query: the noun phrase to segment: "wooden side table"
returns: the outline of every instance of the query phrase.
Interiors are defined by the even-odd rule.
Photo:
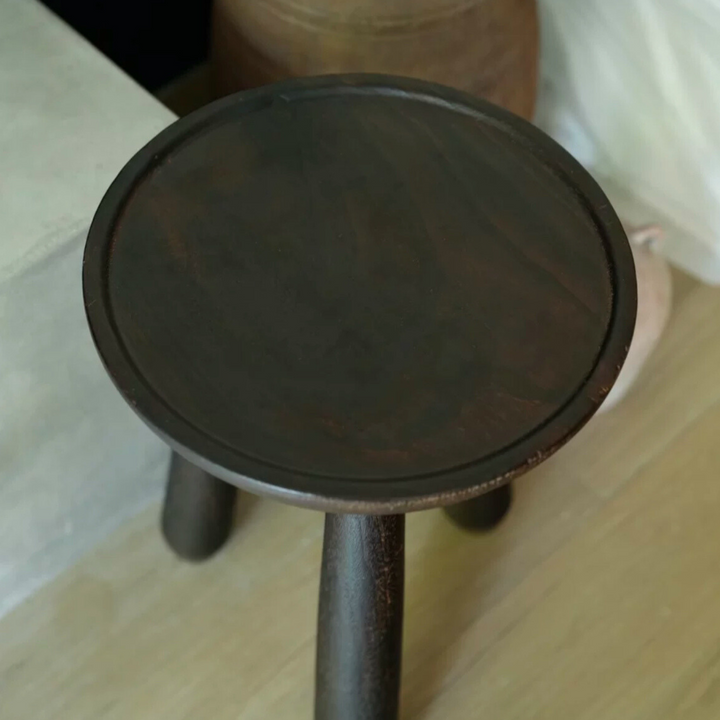
[[[508,481],[552,455],[592,415],[614,382],[632,335],[636,303],[633,262],[622,227],[599,187],[560,147],[524,121],[485,102],[436,85],[382,76],[358,75],[296,80],[223,99],[174,124],[141,150],[122,171],[101,204],[89,233],[83,272],[86,309],[96,345],[118,389],[138,413],[177,452],[163,515],[166,535],[182,556],[204,557],[226,539],[235,487],[326,512],[318,637],[316,713],[317,720],[372,720],[397,718],[403,607],[404,512],[461,503],[452,513],[464,524],[489,525],[508,509]]]

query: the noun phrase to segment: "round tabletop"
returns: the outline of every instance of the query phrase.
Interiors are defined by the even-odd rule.
[[[563,149],[529,124],[490,104],[440,86],[407,79],[363,75],[299,79],[222,99],[171,125],[127,164],[103,199],[90,230],[84,262],[85,305],[96,346],[118,388],[141,417],[183,455],[219,477],[251,491],[326,510],[349,512],[400,512],[454,502],[476,496],[540,462],[562,445],[596,411],[622,365],[634,326],[636,297],[633,261],[622,226],[597,184]]]

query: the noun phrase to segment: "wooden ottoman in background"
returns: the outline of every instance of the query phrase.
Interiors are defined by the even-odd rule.
[[[89,234],[83,272],[86,309],[96,346],[119,390],[138,414],[177,451],[165,509],[165,535],[182,556],[203,557],[226,539],[235,487],[326,512],[318,636],[316,715],[317,720],[391,720],[397,717],[403,610],[404,512],[464,502],[459,518],[485,526],[507,508],[502,489],[513,478],[549,457],[591,417],[617,377],[632,334],[636,301],[634,268],[624,232],[608,201],[588,174],[559,146],[523,120],[469,95],[420,81],[367,75],[289,81],[218,101],[175,123],[140,151],[119,175],[100,205]]]
[[[212,66],[218,93],[222,95],[297,76],[355,72],[388,73],[439,82],[485,98],[528,119],[532,118],[535,103],[538,60],[538,26],[536,0],[214,0],[212,27]]]

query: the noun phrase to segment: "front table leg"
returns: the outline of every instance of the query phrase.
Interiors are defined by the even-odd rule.
[[[325,523],[320,592],[317,646],[315,720],[396,720],[398,716],[402,638],[404,577],[404,515],[377,516],[327,514]]]

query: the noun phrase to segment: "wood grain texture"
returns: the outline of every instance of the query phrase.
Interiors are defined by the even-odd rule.
[[[474,536],[456,529],[439,511],[408,515],[402,717],[411,720],[465,720],[470,717],[601,720],[716,720],[720,713],[718,648],[720,644],[720,499],[718,434],[720,430],[720,338],[713,324],[720,311],[720,292],[688,281],[679,284],[675,314],[649,369],[623,404],[607,416],[595,418],[569,445],[515,485],[513,512],[490,535]],[[244,516],[226,549],[205,565],[188,567],[170,556],[157,532],[157,507],[137,519],[0,622],[0,716],[5,720],[173,720],[210,717],[220,720],[295,720],[312,717],[315,632],[323,519],[320,514],[265,501],[239,504]]]
[[[405,539],[405,516],[339,515],[328,514],[325,522],[318,622],[316,673],[315,720],[397,720],[399,704],[403,618]]]
[[[84,272],[86,305],[95,341],[116,384],[136,410],[169,441],[212,474],[256,492],[276,495],[290,502],[341,511],[390,513],[455,502],[481,493],[547,458],[591,416],[612,384],[626,352],[635,313],[634,269],[624,232],[596,183],[558,145],[517,117],[460,92],[408,79],[360,75],[293,81],[220,101],[182,120],[149,144],[128,165],[102,201],[89,235]]]
[[[494,102],[528,119],[532,118],[536,95],[538,56],[538,26],[536,0],[342,0],[218,0],[213,4],[212,65],[219,93],[225,94],[297,76],[352,72],[379,72],[430,80],[464,90]]]

